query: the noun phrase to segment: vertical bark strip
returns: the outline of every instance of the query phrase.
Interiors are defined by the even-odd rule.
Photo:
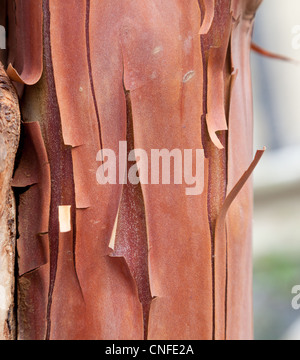
[[[252,337],[251,303],[251,244],[252,188],[249,179],[262,153],[258,153],[253,162],[251,89],[249,56],[254,14],[261,1],[245,0],[157,0],[147,1],[125,0],[16,0],[15,7],[0,0],[1,10],[7,12],[10,45],[8,55],[10,77],[22,85],[17,85],[24,124],[20,161],[13,180],[19,194],[18,285],[18,339],[133,339],[138,340],[247,339]],[[124,182],[125,170],[135,163],[121,157],[119,142],[128,140],[127,154],[133,149],[143,149],[150,160],[153,149],[179,150],[204,150],[204,192],[198,196],[186,195],[186,184],[151,185],[151,160],[148,165],[149,182],[137,185]],[[104,160],[98,162],[101,149],[111,149],[116,155],[116,184],[99,185],[96,177]],[[176,175],[171,163],[171,179]],[[195,156],[191,167],[196,168]]]
[[[15,0],[13,1],[8,1],[9,4],[8,9],[11,21],[9,25],[12,31],[9,31],[9,46],[10,50],[8,60],[9,63],[7,71],[10,78],[15,81],[29,85],[34,85],[41,77],[43,69],[43,49],[42,45],[43,41],[42,32],[43,21],[42,10],[42,1],[28,0]]]
[[[11,180],[13,172],[14,162],[19,140],[20,122],[20,116],[18,100],[16,93],[1,63],[0,64],[0,339],[5,340],[12,340],[15,336],[14,305],[14,290],[15,282],[14,278],[16,225],[15,213],[15,202],[11,187]]]
[[[205,77],[203,83],[203,112],[202,121],[208,121],[208,113],[211,118],[223,117],[227,115],[226,124],[226,129],[228,120],[228,106],[225,101],[228,97],[228,82],[226,82],[226,78],[230,77],[231,68],[226,67],[226,62],[225,58],[228,54],[228,31],[224,28],[229,25],[228,21],[231,17],[230,12],[230,2],[225,0],[217,2],[214,11],[214,17],[208,32],[200,37],[201,46],[203,53],[203,65]],[[208,182],[209,186],[207,198],[208,216],[210,227],[212,250],[212,273],[213,295],[213,332],[212,337],[215,338],[216,309],[216,298],[218,295],[215,290],[215,246],[215,227],[218,216],[226,196],[227,176],[227,133],[223,131],[219,133],[217,143],[223,145],[217,147],[211,140],[209,126],[209,122],[206,127],[204,126],[202,130],[202,139],[206,155],[209,160],[209,178]],[[210,47],[214,47],[214,51],[219,53],[218,56],[224,59],[220,66],[218,58],[217,62],[218,74],[216,74],[216,83],[212,86],[211,81],[214,77],[214,73],[211,68],[213,64]],[[213,98],[220,103],[216,108],[216,114],[213,106],[208,107],[209,100],[211,104]],[[221,88],[222,96],[215,96],[213,90],[216,86]],[[221,39],[225,33],[226,38],[223,43]],[[203,6],[200,2],[200,7],[203,12]],[[217,129],[215,126],[213,132]],[[221,113],[219,109],[223,109]]]
[[[100,143],[100,147],[101,151],[103,149],[103,145],[101,129],[100,117],[96,98],[95,89],[92,72],[91,54],[90,43],[90,26],[89,28],[90,22],[90,6],[91,8],[90,0],[86,0],[86,22],[85,26],[86,36],[86,41],[88,68],[89,75],[90,81],[90,85],[92,93],[95,110],[97,118],[99,137]]]
[[[262,0],[232,2],[232,9],[234,25],[231,36],[231,47],[232,65],[235,76],[231,86],[228,143],[229,141],[228,160],[228,184],[227,195],[233,189],[253,159],[253,119],[250,62],[250,49],[255,13]],[[252,292],[252,242],[253,195],[252,182],[248,181],[243,188],[230,208],[226,220],[228,243],[228,285],[227,308],[227,339],[253,339]]]

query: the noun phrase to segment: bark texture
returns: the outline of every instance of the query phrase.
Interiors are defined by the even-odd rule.
[[[14,162],[19,140],[20,120],[20,115],[17,95],[0,62],[0,339],[11,340],[15,337],[14,307],[15,267],[15,240],[16,236],[15,207],[14,197],[12,193],[11,184],[11,179],[13,174]]]
[[[249,57],[254,15],[260,1],[246,0],[159,0],[144,1],[127,0],[16,0],[7,2],[9,36],[8,71],[12,79],[19,82],[18,89],[24,123],[20,162],[14,177],[14,186],[19,189],[18,290],[18,339],[190,339],[252,339],[251,225],[252,219],[252,186],[249,178],[263,152],[258,152],[253,162],[252,135],[252,102]],[[100,149],[112,149],[119,155],[119,141],[125,141],[133,148],[146,150],[150,159],[151,149],[205,149],[204,192],[199,196],[186,196],[184,185],[98,185],[96,175],[99,164],[95,158]],[[69,209],[70,231],[66,231],[60,214]],[[124,167],[127,160],[119,160],[116,168]]]

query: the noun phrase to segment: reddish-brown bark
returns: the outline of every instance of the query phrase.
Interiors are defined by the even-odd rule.
[[[162,1],[110,0],[15,0],[15,7],[8,6],[7,11],[10,31],[8,60],[10,77],[23,83],[18,87],[24,124],[20,163],[14,178],[14,186],[20,188],[18,256],[19,260],[18,297],[18,335],[20,339],[236,339],[252,339],[251,259],[252,185],[248,180],[262,153],[258,153],[253,164],[251,87],[249,57],[254,14],[261,1],[245,0],[166,0]],[[131,148],[144,149],[150,157],[151,149],[205,149],[204,193],[198,196],[187,196],[183,185],[99,185],[96,178],[97,168],[96,154],[100,149],[109,148],[119,155],[119,141],[128,140]],[[71,206],[71,232],[60,232],[59,206]]]

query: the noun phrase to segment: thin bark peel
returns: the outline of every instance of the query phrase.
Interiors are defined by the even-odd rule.
[[[23,84],[32,85],[38,82],[41,77],[43,69],[42,64],[42,56],[43,52],[42,41],[43,43],[42,34],[42,2],[33,0],[16,0],[8,2],[8,14],[10,17],[10,21],[9,25],[11,30],[9,33],[8,45],[10,50],[9,55],[9,65],[7,71],[8,75],[12,80]]]

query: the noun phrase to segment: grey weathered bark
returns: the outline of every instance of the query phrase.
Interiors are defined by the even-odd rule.
[[[15,329],[13,311],[14,313],[14,276],[16,226],[15,217],[15,204],[11,186],[11,180],[13,172],[14,162],[19,140],[20,122],[20,116],[17,96],[13,87],[4,70],[2,65],[0,65],[0,339],[10,340],[15,338]]]

